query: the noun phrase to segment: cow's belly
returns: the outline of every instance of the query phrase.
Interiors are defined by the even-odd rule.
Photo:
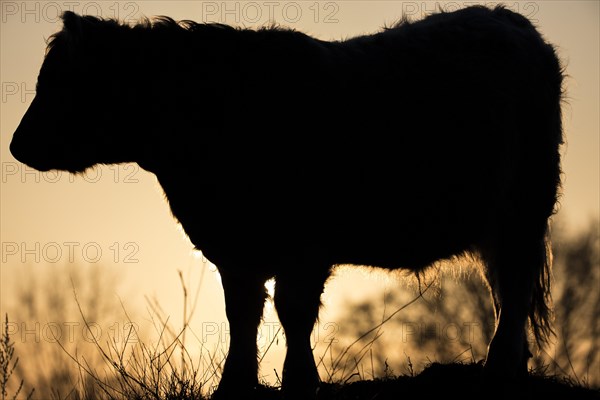
[[[484,228],[471,201],[445,199],[443,193],[414,196],[396,191],[378,194],[373,192],[348,194],[329,193],[310,199],[300,193],[296,199],[274,194],[270,196],[235,194],[226,197],[210,196],[198,204],[199,209],[193,221],[181,220],[192,241],[217,266],[231,270],[264,271],[268,275],[275,275],[281,270],[292,268],[327,268],[334,264],[354,264],[418,270],[437,260],[453,256],[471,248]]]

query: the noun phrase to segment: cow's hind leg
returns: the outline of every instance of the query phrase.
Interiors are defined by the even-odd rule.
[[[312,330],[317,319],[320,305],[320,298],[326,280],[330,273],[329,269],[317,272],[295,272],[291,271],[276,276],[275,305],[285,333],[287,348],[287,352],[284,364],[282,383],[285,399],[308,399],[315,398],[319,382],[319,377],[312,351],[310,339]]]
[[[234,274],[228,274],[222,270],[221,277],[225,295],[226,313],[230,327],[230,345],[219,387],[212,399],[251,398],[253,390],[258,386],[257,332],[261,320],[266,294],[264,285],[266,278],[254,276],[242,276]]]
[[[527,363],[530,356],[527,335],[527,322],[534,309],[534,294],[536,283],[536,279],[540,279],[540,272],[546,261],[545,244],[543,238],[529,241],[513,240],[505,242],[483,258],[487,266],[488,281],[493,292],[497,321],[496,331],[489,347],[485,367],[486,374],[491,377],[504,378],[511,378],[527,374]]]

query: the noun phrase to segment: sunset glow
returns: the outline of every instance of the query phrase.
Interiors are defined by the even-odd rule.
[[[94,323],[98,342],[122,344],[128,351],[147,338],[159,339],[176,349],[177,365],[187,356],[178,346],[184,336],[191,359],[217,383],[221,372],[215,367],[221,360],[206,362],[206,354],[226,355],[230,333],[225,311],[221,277],[216,266],[194,247],[180,224],[175,220],[156,177],[136,164],[101,165],[77,176],[55,171],[39,172],[15,160],[8,148],[11,138],[35,94],[36,81],[45,52],[46,39],[61,28],[60,13],[67,10],[132,22],[155,15],[245,27],[262,27],[274,22],[324,40],[338,40],[381,30],[406,16],[418,20],[445,2],[423,1],[328,1],[324,2],[284,1],[143,1],[81,2],[1,1],[0,80],[2,87],[0,130],[1,189],[0,194],[0,229],[2,249],[0,275],[0,318],[8,314],[25,385],[48,381],[36,375],[44,361],[58,359],[57,332],[73,355],[79,347],[101,361],[83,317]],[[552,235],[559,243],[579,243],[584,250],[600,246],[577,237],[582,231],[594,231],[600,212],[600,3],[596,1],[563,1],[506,2],[508,7],[530,18],[547,40],[555,44],[566,69],[566,99],[563,110],[566,143],[562,148],[563,185],[559,211],[553,220]],[[485,286],[467,259],[453,276],[439,274],[440,280],[415,307],[419,313],[400,312],[395,324],[374,348],[384,352],[369,360],[401,373],[408,357],[419,367],[436,358],[442,342],[469,362],[468,346],[476,357],[483,357],[492,328],[463,310],[475,305],[492,308],[488,297],[446,303],[455,313],[447,320],[435,320],[445,309],[433,307],[437,294],[454,288],[454,279],[469,278],[471,287]],[[342,267],[327,281],[319,321],[313,334],[314,355],[333,364],[335,350],[340,354],[346,345],[419,295],[423,282],[403,278],[401,274]],[[258,337],[264,380],[274,385],[280,377],[287,344],[274,305],[276,281],[270,278],[264,285],[269,296]],[[248,122],[248,133],[271,123],[269,109]],[[199,189],[193,201],[201,208],[203,197],[212,195],[203,191],[203,176],[188,184]],[[283,84],[284,89],[262,88],[284,101],[295,94]],[[572,350],[582,360],[593,346],[587,338]],[[304,111],[327,118],[343,118],[308,106]],[[600,374],[597,368],[584,377],[598,387]],[[125,343],[134,325],[140,341]],[[473,2],[446,2],[450,10]],[[150,304],[159,304],[164,314],[158,317]],[[567,286],[566,281],[554,284],[558,294]],[[210,152],[210,148],[197,149],[199,159]],[[594,354],[592,367],[599,367],[599,355]],[[580,269],[600,267],[581,263]],[[199,127],[197,135],[211,134]],[[177,330],[187,326],[186,337]],[[558,263],[570,259],[563,253]],[[399,113],[399,120],[412,118]],[[287,126],[278,129],[284,137]],[[256,226],[256,235],[260,235],[262,226]],[[245,101],[254,101],[251,92]],[[182,282],[189,292],[183,295]],[[590,282],[598,278],[590,272]]]

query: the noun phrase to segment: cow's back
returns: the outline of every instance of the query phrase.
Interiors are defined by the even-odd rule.
[[[463,13],[441,14],[413,24],[406,23],[374,35],[337,42],[323,42],[295,32],[253,32],[248,42],[261,48],[244,48],[247,66],[241,85],[246,92],[231,100],[232,117],[219,126],[197,169],[195,160],[179,171],[181,183],[202,176],[197,182],[206,192],[188,207],[191,221],[181,221],[195,243],[215,263],[247,268],[249,263],[273,272],[290,264],[305,264],[311,259],[317,267],[339,262],[413,268],[475,248],[497,229],[497,225],[518,209],[524,193],[530,191],[519,176],[544,182],[525,209],[554,207],[556,193],[560,136],[541,125],[555,114],[561,83],[547,80],[561,72],[547,69],[548,58],[555,55],[529,23],[507,10],[469,9]],[[174,182],[162,182],[171,201],[170,188]],[[260,36],[278,35],[276,40],[256,40]],[[259,126],[251,126],[260,117],[264,122]]]

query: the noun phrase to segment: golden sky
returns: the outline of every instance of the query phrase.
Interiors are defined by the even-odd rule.
[[[12,135],[33,96],[37,75],[44,55],[45,39],[60,28],[59,13],[68,9],[81,13],[134,20],[142,16],[167,15],[175,18],[255,27],[273,20],[323,39],[340,39],[374,31],[397,20],[405,13],[416,19],[436,9],[438,3],[452,9],[475,2],[369,1],[160,1],[100,1],[92,2],[2,1],[0,36],[0,80],[2,87],[0,118],[0,157],[2,169],[0,192],[0,230],[2,246],[0,312],[9,309],[17,282],[25,280],[24,271],[41,276],[70,261],[83,264],[100,264],[117,271],[121,283],[112,290],[131,308],[144,309],[144,295],[155,296],[176,321],[180,321],[181,298],[178,268],[195,282],[204,263],[191,249],[191,245],[171,216],[155,177],[134,165],[103,167],[82,177],[73,178],[64,173],[38,173],[25,167],[14,159],[7,148]],[[533,20],[548,40],[555,44],[567,68],[567,86],[568,102],[564,110],[564,122],[567,144],[563,149],[564,191],[560,215],[568,230],[574,230],[584,226],[590,217],[599,215],[600,160],[599,1],[512,1],[505,4]],[[196,321],[224,321],[222,293],[215,274],[209,272],[202,287]],[[328,286],[326,303],[334,304],[351,295],[359,295],[350,273]],[[327,310],[325,314],[333,318],[334,310]]]

